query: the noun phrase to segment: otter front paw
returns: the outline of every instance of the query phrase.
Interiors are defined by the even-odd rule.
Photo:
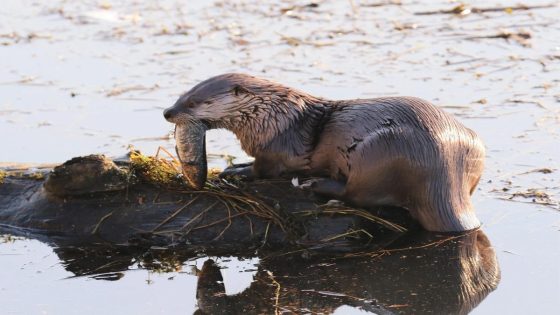
[[[317,194],[328,196],[336,198],[342,198],[345,192],[345,183],[341,182],[328,178],[317,178],[315,179],[311,179],[304,182],[300,185],[298,187],[302,189],[312,191]]]
[[[252,180],[254,179],[254,175],[253,168],[252,164],[246,165],[248,164],[243,164],[241,165],[234,165],[227,168],[219,174],[219,178],[224,178],[239,177],[246,180]]]

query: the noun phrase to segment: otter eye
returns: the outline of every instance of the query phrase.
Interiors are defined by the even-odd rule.
[[[190,100],[186,102],[185,106],[188,108],[193,108],[197,106],[197,103],[193,101],[190,101]]]
[[[199,99],[189,99],[186,103],[186,107],[189,108],[193,108],[197,107],[202,104],[206,104],[210,103],[208,101],[204,101]]]
[[[233,88],[233,94],[234,92],[235,96],[239,96],[241,94],[250,94],[254,95],[256,94],[252,91],[240,85],[235,85]]]

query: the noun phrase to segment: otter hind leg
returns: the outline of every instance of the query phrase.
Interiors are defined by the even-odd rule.
[[[353,204],[364,207],[372,207],[380,205],[388,205],[406,208],[425,230],[443,232],[456,232],[474,229],[480,225],[470,201],[470,195],[481,172],[481,166],[465,165],[466,161],[480,164],[479,157],[465,156],[465,148],[453,143],[447,143],[445,147],[447,151],[442,150],[439,143],[429,136],[416,133],[412,130],[403,129],[398,133],[379,133],[363,141],[362,146],[356,148],[356,153],[351,156],[352,171],[348,175],[346,198]]]

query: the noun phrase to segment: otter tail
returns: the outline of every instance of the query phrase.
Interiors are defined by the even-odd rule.
[[[414,211],[422,225],[428,230],[453,232],[470,230],[480,227],[480,222],[476,216],[471,201],[471,197],[481,177],[484,165],[484,158],[485,152],[483,144],[474,132],[465,128],[467,132],[454,141],[447,141],[447,145],[443,148],[440,156],[445,157],[442,162],[428,179],[426,187],[427,191],[426,195],[434,197],[430,200],[422,200],[417,204],[418,210]]]

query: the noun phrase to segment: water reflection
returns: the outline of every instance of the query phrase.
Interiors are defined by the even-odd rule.
[[[263,260],[251,286],[240,294],[226,297],[219,268],[212,260],[206,260],[198,281],[197,298],[201,313],[210,314],[268,313],[305,310],[322,313],[330,313],[342,305],[353,306],[379,314],[404,313],[413,314],[430,313],[453,314],[466,314],[475,307],[492,291],[496,288],[500,278],[500,273],[495,253],[486,235],[481,230],[455,239],[443,238],[428,234],[416,235],[417,239],[411,243],[394,244],[393,249],[346,259],[310,261],[285,257]],[[413,249],[400,250],[405,247]]]
[[[263,256],[250,286],[240,293],[226,296],[225,286],[219,265],[211,259],[206,260],[198,275],[197,295],[198,307],[197,314],[232,314],[253,313],[268,314],[288,312],[331,313],[343,305],[355,307],[378,314],[404,313],[409,314],[433,313],[450,314],[466,314],[474,308],[491,292],[496,288],[500,280],[500,272],[495,252],[485,234],[481,230],[458,236],[440,235],[419,231],[401,238],[382,250],[369,251],[331,255],[293,253],[277,252]],[[67,269],[78,276],[88,275],[92,278],[115,281],[123,277],[130,266],[136,265],[146,269],[161,272],[179,271],[186,262],[200,257],[194,249],[134,248],[123,246],[90,245],[86,246],[58,246],[55,251]]]

